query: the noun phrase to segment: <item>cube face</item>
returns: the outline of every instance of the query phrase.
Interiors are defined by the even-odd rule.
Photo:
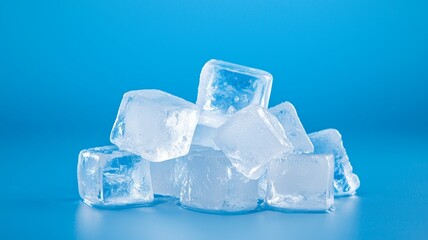
[[[229,116],[235,112],[240,110],[252,104],[254,104],[267,108],[272,85],[272,75],[264,71],[217,60],[210,60],[204,66],[201,72],[200,81],[198,91],[197,105],[201,110],[201,123],[211,126],[217,127],[224,123]]]
[[[353,195],[360,186],[360,181],[357,175],[353,173],[353,170],[349,160],[348,156],[344,147],[341,134],[335,129],[327,129],[321,131],[309,134],[310,139],[314,145],[314,153],[321,154],[333,154],[335,163],[334,172],[334,184],[335,196],[342,196]]]
[[[331,208],[334,202],[333,181],[333,172],[334,160],[332,155],[301,154],[301,155],[284,154],[284,155],[270,162],[266,174],[265,184],[266,188],[266,196],[265,201],[269,206],[280,209],[294,211],[325,211]]]
[[[195,105],[182,99],[161,91],[155,90],[140,90],[128,92],[123,97],[117,117],[112,130],[110,138],[111,142],[122,149],[141,156],[149,161],[158,162],[167,160],[182,156],[188,153],[199,116],[199,111]]]
[[[82,150],[79,155],[78,166],[78,182],[79,194],[82,199],[90,205],[96,205],[101,204],[103,200],[102,189],[102,172],[100,168],[99,160],[100,156],[96,154],[92,154],[90,149],[86,150]]]
[[[182,165],[178,164],[178,160],[181,158],[160,162],[151,162],[150,164],[152,184],[154,193],[160,195],[174,197],[179,197],[181,189],[181,180],[183,172],[183,169],[181,169]]]
[[[240,173],[253,180],[257,179],[264,173],[266,164],[272,159],[279,156],[284,153],[293,151],[293,146],[290,141],[286,138],[283,128],[276,118],[265,109],[256,105],[252,105],[238,112],[217,130],[217,134],[213,142],[223,151]]]
[[[269,111],[276,117],[283,127],[285,131],[286,136],[292,143],[295,149],[293,150],[297,153],[311,153],[314,151],[314,147],[312,143],[307,135],[305,130],[297,114],[295,107],[289,102],[285,102],[269,109]]]
[[[84,202],[90,205],[105,207],[136,205],[149,203],[153,201],[153,194],[151,182],[149,163],[140,157],[131,153],[119,150],[116,146],[101,147],[83,150],[79,153],[78,170],[78,175],[79,193]]]
[[[197,146],[192,146],[192,149],[188,156],[182,157],[180,163],[184,166],[185,172],[183,179],[183,184],[181,189],[180,204],[185,207],[201,211],[216,212],[236,212],[251,211],[257,208],[258,196],[257,181],[247,179],[241,174],[237,172],[223,153],[209,148]]]
[[[198,124],[195,131],[192,142],[192,145],[195,145],[209,147],[215,149],[215,150],[219,150],[215,143],[214,142],[214,136],[215,138],[217,132],[217,128],[215,128],[200,124]]]

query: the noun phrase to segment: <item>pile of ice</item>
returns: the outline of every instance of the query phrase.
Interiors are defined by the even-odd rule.
[[[79,195],[87,205],[103,207],[118,207],[142,205],[150,205],[155,199],[154,194],[178,198],[179,205],[191,209],[210,212],[243,212],[267,209],[291,211],[328,211],[333,205],[335,196],[352,196],[359,186],[359,179],[353,172],[339,132],[331,128],[307,135],[292,104],[288,101],[268,109],[273,76],[264,71],[216,60],[210,60],[204,66],[201,73],[196,104],[158,90],[135,90],[124,94],[110,138],[113,145],[82,150],[79,155],[78,166]]]

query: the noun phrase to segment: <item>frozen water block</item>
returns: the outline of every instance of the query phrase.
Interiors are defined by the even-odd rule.
[[[150,161],[159,162],[183,156],[188,153],[196,126],[198,122],[199,112],[196,105],[170,94],[157,90],[138,90],[127,92],[123,97],[116,120],[113,127],[110,138],[111,142],[116,145],[121,149],[137,154]]]
[[[165,196],[176,197],[178,198],[180,195],[181,185],[183,174],[184,168],[183,170],[183,165],[177,164],[179,159],[179,158],[175,159],[161,162],[150,162],[150,167],[152,180],[153,192],[156,194]]]
[[[78,164],[78,186],[80,196],[85,203],[92,206],[110,207],[134,205],[146,204],[153,201],[153,193],[152,189],[149,162],[134,154],[120,150],[115,146],[100,147],[82,150],[79,155]]]
[[[278,120],[284,128],[286,136],[290,140],[294,147],[294,151],[297,153],[311,153],[314,151],[314,147],[312,143],[307,135],[305,130],[297,114],[295,107],[289,102],[285,102],[269,109],[269,112],[276,116]]]
[[[257,179],[264,173],[266,164],[272,159],[279,156],[283,153],[293,151],[293,146],[286,136],[283,128],[276,118],[265,109],[256,105],[252,105],[239,111],[217,130],[217,134],[213,142],[223,151],[240,173],[251,179]]]
[[[334,129],[328,129],[309,134],[309,136],[315,148],[314,153],[325,154],[333,154],[335,159],[334,176],[334,182],[335,196],[342,196],[353,195],[360,186],[360,181],[357,175],[353,173],[352,167],[342,141],[342,137],[338,130]]]
[[[216,146],[214,142],[214,138],[216,134],[217,128],[210,127],[205,125],[198,124],[195,131],[193,138],[192,145],[196,145],[201,146],[210,147],[216,150],[219,150],[217,146]]]
[[[185,172],[183,180],[183,184],[181,189],[180,204],[184,207],[201,211],[210,212],[229,212],[233,213],[251,211],[256,209],[258,205],[257,181],[248,179],[241,174],[237,172],[225,155],[221,151],[217,151],[210,148],[197,146],[193,146],[190,152],[187,156],[180,158],[180,163],[184,165]]]
[[[273,77],[268,72],[218,60],[209,60],[203,67],[201,73],[198,91],[197,104],[201,111],[201,117],[200,122],[205,125],[217,127],[224,123],[228,116],[252,104],[255,104],[267,108],[271,91]]]
[[[266,172],[266,193],[265,202],[271,207],[282,210],[297,211],[325,211],[331,208],[334,202],[333,179],[334,159],[332,155],[301,154],[297,155],[291,154],[285,154],[271,161]]]

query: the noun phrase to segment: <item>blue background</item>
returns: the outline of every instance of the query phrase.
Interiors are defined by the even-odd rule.
[[[327,236],[334,238],[426,238],[428,234],[428,165],[427,151],[428,117],[428,2],[423,0],[334,0],[196,1],[90,0],[56,1],[0,0],[0,155],[2,189],[0,193],[0,238],[42,237],[85,238],[126,234],[130,237],[147,238],[256,238],[314,237]],[[308,133],[333,126],[341,131],[354,168],[361,179],[362,185],[356,197],[336,200],[336,212],[328,214],[290,214],[267,212],[237,216],[217,216],[186,211],[169,202],[153,207],[116,211],[92,209],[79,202],[77,190],[76,171],[77,156],[80,149],[108,144],[108,137],[123,93],[129,90],[148,88],[161,89],[191,101],[196,101],[199,74],[202,65],[212,57],[270,71],[274,77],[271,106],[286,100],[293,102]]]

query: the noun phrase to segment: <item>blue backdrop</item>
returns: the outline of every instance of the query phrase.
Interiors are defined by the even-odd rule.
[[[237,236],[301,236],[308,227],[315,236],[331,234],[336,237],[351,236],[357,238],[375,237],[380,232],[391,237],[427,237],[428,211],[424,203],[428,197],[427,161],[428,107],[428,2],[421,0],[348,0],[334,0],[196,1],[90,0],[56,1],[0,0],[0,87],[1,179],[3,188],[0,192],[0,236],[16,237],[33,236],[60,236],[84,238],[100,234],[109,228],[114,235],[125,231],[141,237],[174,236],[191,238]],[[303,214],[261,213],[243,216],[222,217],[184,211],[169,203],[150,208],[115,212],[95,210],[79,204],[75,172],[78,150],[108,144],[108,137],[123,93],[129,90],[148,88],[161,89],[191,101],[196,101],[199,74],[202,65],[212,57],[266,70],[274,75],[271,106],[287,100],[294,104],[308,132],[333,127],[341,131],[353,165],[362,182],[358,197],[338,200],[336,213],[319,215]],[[136,222],[123,228],[112,228],[131,220]],[[170,235],[163,231],[162,223],[171,227]],[[212,231],[221,227],[226,231]]]

